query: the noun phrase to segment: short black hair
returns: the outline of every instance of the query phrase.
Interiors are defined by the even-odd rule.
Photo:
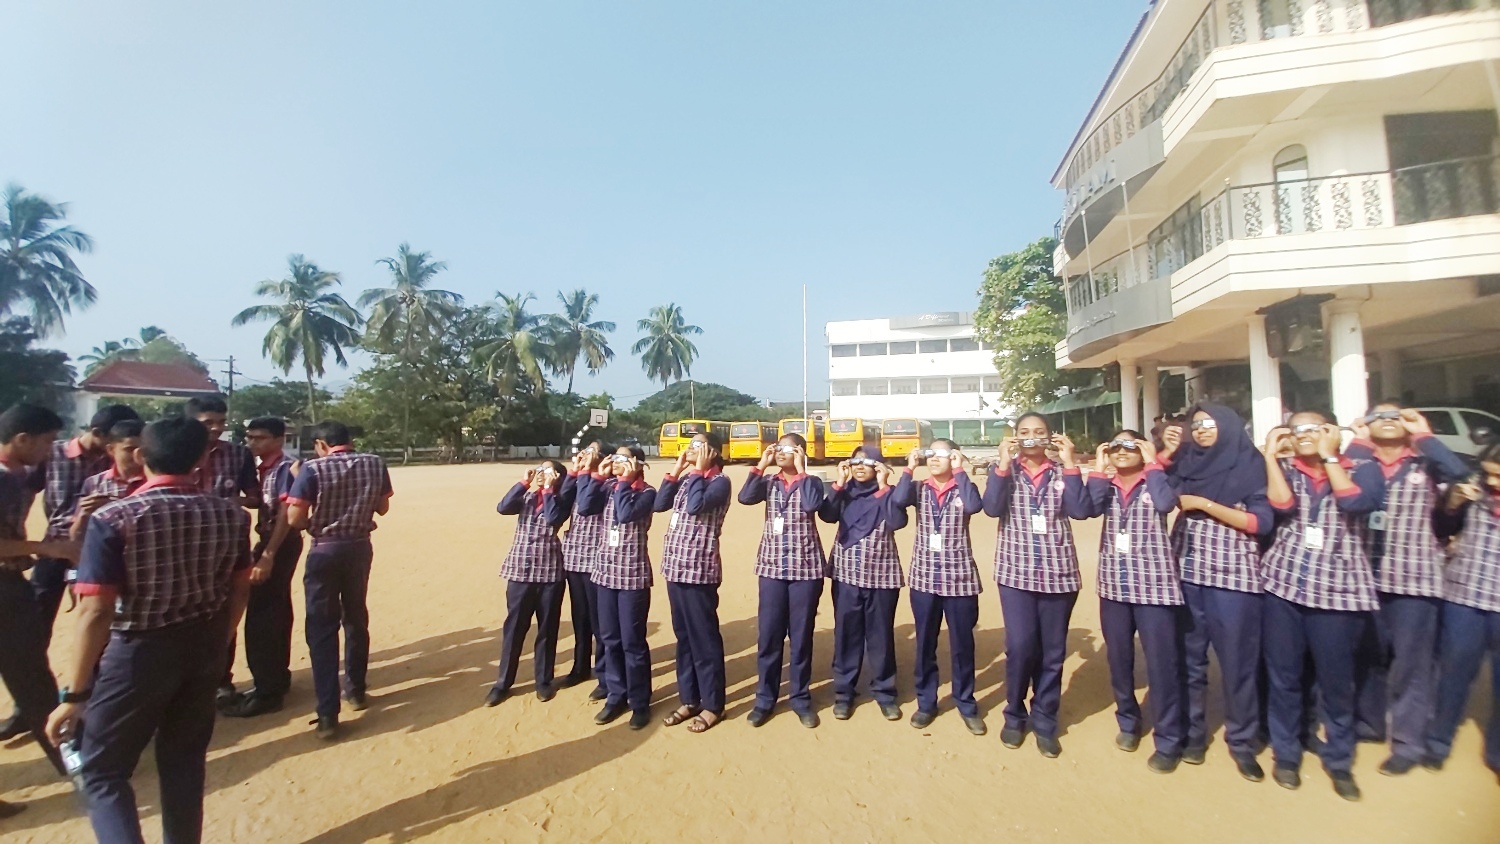
[[[1287,422],[1289,424],[1292,417],[1299,415],[1316,415],[1323,419],[1324,423],[1332,422],[1335,418],[1331,413],[1323,408],[1315,406],[1298,408],[1288,415]]]
[[[283,419],[276,417],[258,417],[247,423],[246,430],[263,430],[275,437],[280,438],[286,436],[286,424]]]
[[[138,419],[126,419],[114,424],[108,431],[108,438],[112,441],[133,438],[138,438],[142,435],[145,423]]]
[[[8,444],[20,435],[39,435],[60,432],[64,426],[63,420],[52,410],[37,405],[18,403],[0,414],[0,444]]]
[[[185,475],[191,473],[205,453],[209,439],[208,429],[195,419],[182,417],[158,420],[145,426],[142,436],[142,453],[145,465],[153,472],[160,475]]]
[[[139,421],[140,417],[137,411],[127,405],[119,404],[114,404],[99,408],[93,415],[89,424],[89,430],[103,434],[108,434],[118,423],[132,420]]]
[[[352,437],[348,426],[341,422],[330,420],[316,424],[312,429],[312,436],[315,441],[321,441],[331,447],[346,446],[351,444]]]
[[[806,450],[807,442],[806,438],[800,434],[794,433],[788,433],[780,437],[778,441],[790,440],[796,446]]]
[[[199,396],[189,399],[185,406],[185,415],[193,418],[206,413],[227,414],[228,410],[227,402],[223,396],[215,394]]]
[[[704,434],[707,444],[716,451],[722,451],[725,445],[725,440],[723,435],[716,431],[709,431]]]
[[[630,455],[640,462],[644,463],[647,458],[645,451],[639,444],[632,444],[630,445],[621,445],[614,451],[618,452],[619,449],[622,448],[628,451]]]
[[[1146,439],[1139,431],[1129,428],[1122,428],[1114,433],[1106,442],[1110,442],[1124,435],[1130,436],[1132,440],[1143,441]]]
[[[953,440],[946,438],[934,438],[929,445],[929,447],[937,447],[939,443],[944,443],[949,450],[959,450],[958,445]]]
[[[1029,410],[1020,414],[1015,420],[1014,427],[1018,429],[1022,422],[1029,418],[1033,418],[1041,420],[1046,427],[1048,432],[1051,433],[1050,423],[1044,415],[1038,411],[1033,410]]]

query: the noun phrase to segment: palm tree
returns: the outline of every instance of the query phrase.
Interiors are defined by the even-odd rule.
[[[417,340],[434,336],[436,331],[459,313],[462,302],[460,294],[428,287],[433,279],[447,267],[445,262],[432,260],[431,252],[413,252],[407,243],[401,243],[396,256],[377,261],[390,270],[392,287],[367,289],[358,299],[358,305],[368,309],[366,343],[377,351],[398,354],[407,368],[408,382],[415,366],[414,356]],[[407,461],[411,457],[410,428],[410,383],[403,388],[403,440]]]
[[[261,281],[255,288],[255,295],[276,300],[277,304],[256,305],[245,309],[233,318],[232,325],[238,327],[254,321],[268,321],[272,323],[264,338],[263,353],[288,375],[300,357],[306,379],[310,422],[317,422],[314,376],[322,377],[325,373],[325,360],[330,351],[339,366],[347,366],[344,347],[354,347],[359,341],[358,327],[364,321],[358,311],[333,289],[341,285],[340,274],[322,270],[299,253],[288,256],[289,275],[283,279]],[[152,328],[142,330],[143,339]]]
[[[564,305],[563,313],[547,315],[547,325],[553,347],[552,366],[557,374],[567,374],[567,395],[573,392],[575,370],[581,356],[590,374],[598,374],[614,356],[614,351],[610,348],[606,334],[615,330],[615,323],[607,321],[591,321],[594,308],[599,304],[599,296],[578,288],[567,295],[559,291],[556,298]],[[569,420],[563,419],[562,424],[562,437],[566,438]]]
[[[87,364],[83,376],[87,377],[100,369],[105,365],[116,360],[125,359],[133,359],[138,356],[138,348],[132,338],[126,338],[122,341],[107,341],[101,346],[94,347],[89,353],[79,356],[79,361]]]
[[[653,380],[660,380],[666,388],[672,379],[681,380],[690,375],[690,368],[698,353],[695,345],[687,337],[702,334],[702,329],[695,325],[686,324],[680,307],[676,303],[652,308],[647,319],[638,320],[637,328],[647,334],[633,345],[632,353],[640,356],[643,369]]]
[[[513,398],[515,388],[524,379],[530,382],[532,395],[540,397],[545,393],[546,381],[542,369],[553,359],[554,347],[544,319],[527,311],[525,306],[536,298],[532,293],[510,295],[497,293],[498,302],[490,305],[491,331],[496,339],[478,348],[476,352],[485,365],[487,377],[496,384],[501,402],[508,407]]]
[[[71,226],[56,226],[67,217],[67,204],[51,202],[37,195],[26,193],[18,184],[9,184],[3,192],[4,215],[0,219],[0,316],[27,305],[31,312],[31,323],[38,336],[45,336],[62,327],[64,315],[71,313],[73,307],[86,308],[96,300],[96,291],[84,278],[73,258],[74,253],[87,253],[93,249],[93,241],[89,236]]]

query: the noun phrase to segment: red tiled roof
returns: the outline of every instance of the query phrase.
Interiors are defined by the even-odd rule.
[[[166,364],[124,360],[118,360],[107,364],[84,379],[79,386],[81,390],[97,393],[163,394],[167,395],[213,393],[220,392],[218,385],[209,377],[186,365],[171,363]]]

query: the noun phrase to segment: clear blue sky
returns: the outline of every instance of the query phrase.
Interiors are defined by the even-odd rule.
[[[275,374],[259,354],[262,329],[228,327],[256,281],[279,274],[296,251],[343,275],[348,297],[385,281],[375,262],[404,240],[449,262],[441,285],[477,302],[504,291],[535,291],[546,308],[557,290],[582,286],[602,294],[602,317],[618,322],[615,364],[580,390],[606,389],[629,404],[652,389],[628,349],[648,307],[675,300],[704,331],[693,376],[776,399],[800,396],[799,285],[809,284],[812,396],[827,395],[823,322],[924,311],[971,309],[986,261],[1050,231],[1061,202],[1047,181],[1146,3],[1142,0],[910,2],[378,2],[144,3],[0,0],[0,71],[9,81],[0,136],[0,178],[70,205],[72,221],[98,241],[83,265],[101,300],[53,342],[75,355],[148,324],[161,325],[205,359],[236,355],[252,380]]]

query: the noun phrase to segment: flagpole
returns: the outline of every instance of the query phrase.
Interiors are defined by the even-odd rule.
[[[808,405],[808,352],[807,327],[807,286],[803,283],[802,290],[802,370],[803,392],[803,419],[808,420],[810,416]],[[810,438],[813,432],[810,428],[808,432]]]

